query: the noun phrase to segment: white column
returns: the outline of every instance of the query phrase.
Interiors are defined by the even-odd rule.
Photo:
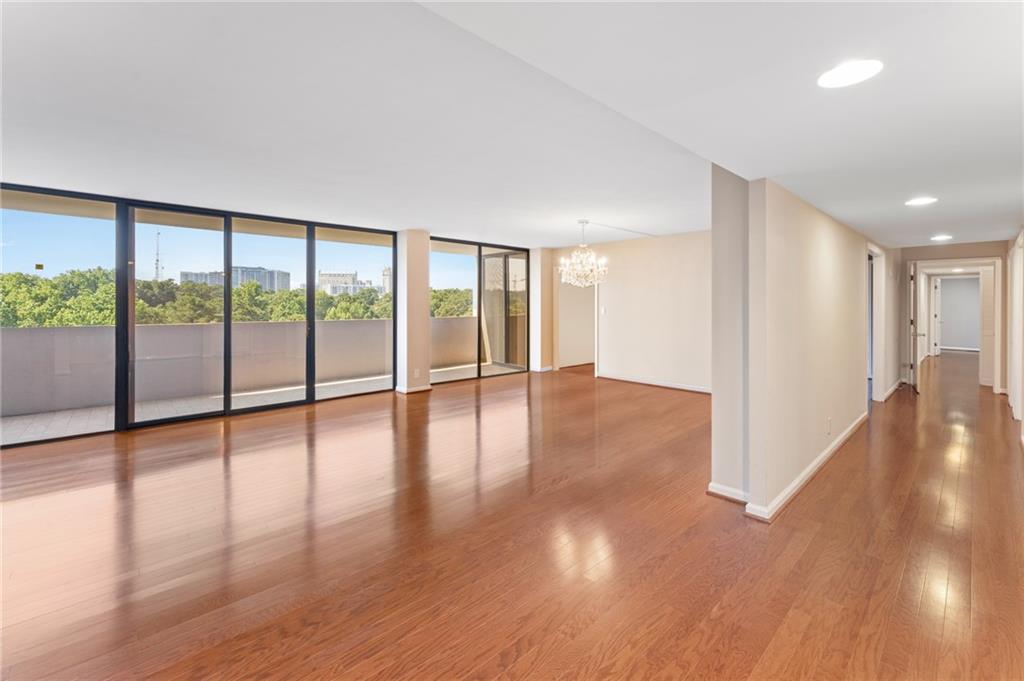
[[[398,269],[395,282],[396,296],[395,310],[397,325],[396,347],[397,351],[396,390],[402,393],[416,392],[430,389],[431,335],[429,309],[429,268],[430,246],[429,232],[423,230],[408,230],[397,233],[397,251]]]
[[[716,165],[712,165],[712,419],[712,464],[708,492],[743,502],[748,501],[749,479],[747,467],[749,399],[747,352],[748,288],[748,232],[749,226],[748,181]]]

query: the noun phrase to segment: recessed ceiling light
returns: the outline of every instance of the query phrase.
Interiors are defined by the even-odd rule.
[[[955,268],[951,270],[954,273],[960,273],[964,271],[963,268]]]
[[[929,205],[935,203],[938,199],[934,197],[928,196],[918,196],[920,197],[915,197],[905,202],[905,205],[913,207]]]
[[[939,234],[941,235],[936,235],[930,238],[933,241],[947,241],[953,238],[951,235],[943,234]]]
[[[817,83],[822,88],[838,88],[850,86],[864,81],[877,75],[883,68],[883,63],[875,59],[856,59],[843,62],[819,76]]]

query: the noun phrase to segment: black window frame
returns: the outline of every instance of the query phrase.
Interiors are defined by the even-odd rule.
[[[316,399],[315,392],[316,371],[315,338],[315,235],[316,227],[387,235],[391,237],[392,349],[392,392],[397,384],[397,304],[399,293],[394,285],[398,278],[397,231],[314,220],[304,220],[231,210],[226,210],[77,191],[3,182],[0,189],[28,193],[111,203],[115,208],[115,365],[114,428],[70,435],[0,445],[2,449],[25,446],[166,424],[284,408],[386,391],[390,389]],[[232,271],[232,222],[235,217],[306,226],[306,399],[235,409],[231,408],[231,323],[232,276],[224,276],[224,347],[223,402],[221,410],[142,421],[134,421],[134,379],[131,356],[134,328],[134,209],[156,210],[216,217],[223,219],[224,265],[226,274]]]
[[[530,298],[531,294],[529,249],[520,247],[431,235],[429,240],[434,241],[472,246],[476,247],[477,283],[477,303],[476,307],[477,329],[476,376],[435,382],[430,381],[430,385],[443,385],[460,381],[484,379],[526,373],[530,372]],[[484,281],[483,248],[495,249],[523,254],[526,267],[526,359],[524,368],[498,374],[482,375],[483,316],[482,312]],[[508,310],[509,298],[507,257],[506,253],[504,290],[506,311]],[[508,343],[507,333],[503,342]]]

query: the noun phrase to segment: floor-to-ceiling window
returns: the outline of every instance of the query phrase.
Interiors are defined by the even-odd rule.
[[[390,234],[317,226],[315,232],[316,399],[392,389],[394,346],[393,329],[393,269],[394,261],[393,238]]]
[[[527,370],[528,252],[520,249],[447,240],[434,238],[431,242],[430,270],[432,345],[431,383],[520,372]]]
[[[137,423],[218,412],[224,410],[224,313],[225,286],[224,263],[224,218],[220,216],[132,207],[130,214],[133,227],[134,257],[131,265],[133,288],[130,351],[130,375],[133,412],[129,422]]]
[[[2,372],[0,387],[2,445],[108,430],[114,428],[115,306],[115,203],[87,200],[4,189],[0,195],[0,230],[2,243],[0,277],[0,344]]]
[[[231,227],[231,251],[232,263],[231,286],[231,408],[235,410],[304,400],[306,396],[306,296],[307,226],[303,224],[234,218]]]
[[[431,383],[478,377],[478,337],[479,333],[478,312],[478,245],[432,238],[430,259]]]
[[[394,233],[134,200],[4,184],[2,196],[2,274],[0,278],[0,347],[2,351],[2,444],[16,444],[171,420],[305,402],[394,388],[393,284],[395,269]]]

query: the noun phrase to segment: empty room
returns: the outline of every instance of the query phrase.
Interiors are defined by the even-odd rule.
[[[0,677],[11,681],[136,679],[458,681],[790,681],[798,679],[1024,681],[1024,2],[755,3],[243,2],[5,2],[0,5]]]

